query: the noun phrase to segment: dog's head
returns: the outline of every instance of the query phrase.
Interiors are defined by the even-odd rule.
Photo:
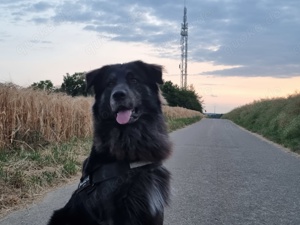
[[[119,124],[124,125],[133,123],[140,119],[141,116],[154,114],[157,113],[161,113],[161,104],[159,96],[159,91],[158,84],[163,84],[162,75],[162,66],[152,64],[148,64],[141,61],[128,62],[130,63],[110,65],[105,66],[87,73],[86,76],[87,89],[94,87],[96,101],[93,109],[95,116],[100,117],[101,120],[114,120]]]

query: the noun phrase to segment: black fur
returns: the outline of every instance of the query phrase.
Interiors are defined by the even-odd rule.
[[[94,87],[95,95],[95,102],[93,107],[94,125],[94,136],[92,149],[90,155],[84,162],[81,181],[84,177],[92,174],[100,166],[110,163],[129,162],[147,162],[160,163],[169,157],[171,153],[171,146],[162,112],[158,84],[162,84],[162,67],[158,65],[148,64],[141,61],[135,61],[130,63],[110,65],[97,69],[86,74],[87,88]],[[140,167],[103,182],[94,187],[90,187],[81,192],[75,192],[64,208],[55,211],[48,224],[53,225],[95,225],[99,224],[106,225],[162,225],[164,208],[169,203],[170,173],[161,165],[150,167]],[[130,116],[117,120],[116,115],[121,111],[131,112]]]

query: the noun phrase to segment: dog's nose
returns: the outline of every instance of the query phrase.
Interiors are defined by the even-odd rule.
[[[112,95],[113,99],[117,101],[125,99],[125,98],[127,95],[127,94],[125,90],[118,90],[114,91]]]

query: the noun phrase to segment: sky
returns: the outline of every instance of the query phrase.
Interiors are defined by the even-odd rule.
[[[57,87],[62,83],[64,75],[87,71],[109,64],[122,63],[134,60],[142,60],[149,63],[161,64],[165,67],[164,80],[180,85],[180,32],[183,15],[184,1],[170,0],[161,1],[155,0],[129,1],[89,0],[73,1],[61,0],[46,1],[40,0],[0,0],[0,82],[11,82],[25,87],[41,80],[51,80]],[[188,27],[188,84],[193,84],[196,91],[203,99],[206,112],[225,113],[237,107],[263,98],[284,97],[300,90],[300,0],[186,0]]]

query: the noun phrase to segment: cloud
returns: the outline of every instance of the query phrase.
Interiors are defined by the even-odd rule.
[[[2,0],[0,3],[0,5],[11,5],[17,3],[23,2],[23,0]]]
[[[41,40],[33,39],[35,40],[31,40],[28,42],[35,44],[52,44],[52,42],[50,41]]]
[[[278,0],[251,1],[189,0],[187,4],[189,29],[189,60],[196,62],[212,62],[216,65],[239,66],[231,69],[213,71],[205,73],[222,76],[263,76],[288,77],[300,75],[299,67],[300,47],[299,41],[300,31],[300,5],[300,1],[288,0],[284,1]],[[68,23],[81,26],[85,32],[95,32],[104,38],[122,42],[134,42],[145,43],[153,47],[155,53],[162,57],[173,58],[179,58],[180,28],[183,15],[183,3],[175,1],[160,1],[156,0],[134,1],[123,1],[119,0],[113,1],[104,0],[66,1],[54,1],[50,3],[43,1],[36,2],[30,1],[9,1],[5,0],[0,3],[7,8],[11,6],[12,12],[16,20],[26,19],[38,24],[46,24],[53,23],[57,24]]]
[[[60,10],[52,19],[58,23],[63,22],[69,22],[86,24],[85,25],[83,30],[94,31],[104,35],[111,34],[111,39],[124,42],[141,42],[153,44],[170,41],[170,34],[178,35],[179,29],[177,23],[166,18],[157,17],[155,10],[151,7],[142,6],[137,4],[117,3],[111,1],[103,3],[93,2],[89,5],[78,7],[78,5],[74,3],[67,3],[61,6]]]
[[[8,39],[11,38],[11,35],[4,31],[0,31],[0,42],[4,42]]]
[[[48,10],[54,7],[52,6],[54,5],[47,3],[49,2],[44,2],[40,1],[40,2],[35,3],[30,6],[29,10],[35,11],[38,12],[43,12]]]
[[[203,74],[219,75],[224,76],[266,76],[281,77],[300,76],[299,66],[298,68],[299,57],[297,44],[300,33],[295,27],[299,27],[300,23],[299,4],[293,1],[285,1],[284,3],[279,1],[266,1],[242,2],[238,3],[232,1],[231,4],[219,4],[223,12],[219,14],[220,10],[217,8],[213,10],[208,10],[206,16],[199,18],[205,18],[198,23],[199,27],[193,27],[192,31],[190,32],[190,43],[196,50],[190,52],[190,58],[194,61],[210,61],[217,65],[223,65],[240,66],[237,68],[220,70],[204,73]],[[206,46],[215,46],[215,48],[209,48]],[[297,16],[296,10],[299,12]],[[191,34],[194,31],[193,37]]]
[[[296,76],[299,76],[300,66],[300,65],[294,64],[288,64],[286,65],[279,65],[259,66],[255,65],[247,66],[243,66],[235,68],[229,69],[219,70],[201,73],[201,75],[210,75],[229,76],[236,76],[257,77],[264,76],[273,77],[284,78]]]
[[[30,19],[37,24],[45,24],[49,22],[49,19],[45,18],[37,17],[33,17],[35,18]]]

